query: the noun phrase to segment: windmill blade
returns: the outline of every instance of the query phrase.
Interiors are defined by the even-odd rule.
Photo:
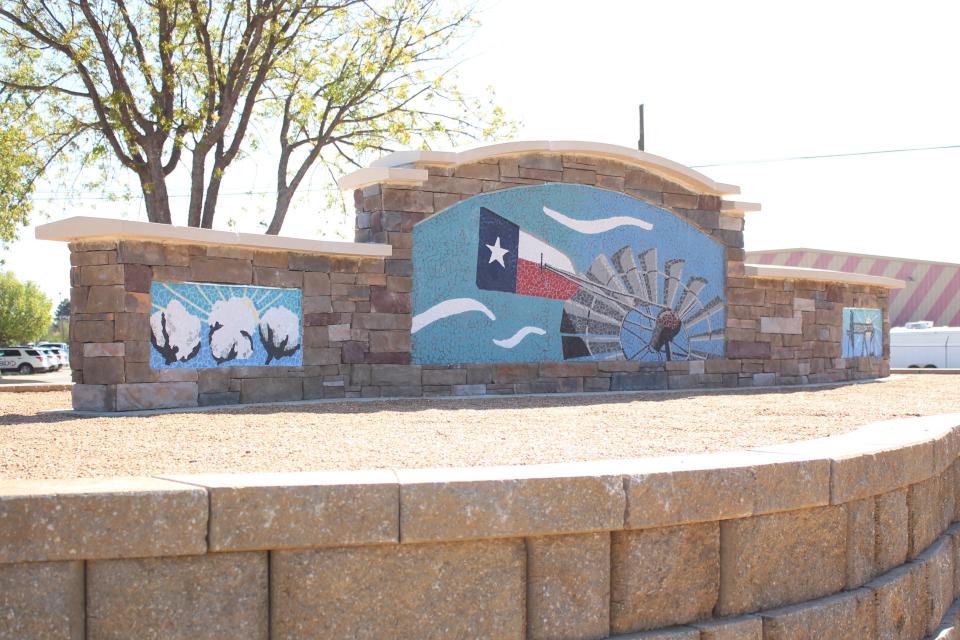
[[[706,305],[695,314],[685,321],[688,328],[692,328],[693,327],[701,322],[706,320],[723,309],[723,302],[717,297],[708,302]]]
[[[691,359],[704,360],[713,357],[717,354],[713,354],[698,350],[694,349],[690,349],[688,353],[688,358]]]
[[[591,265],[586,275],[589,279],[618,293],[626,294],[628,291],[621,282],[617,270],[611,262],[609,257],[604,254],[600,254],[595,259]]]
[[[692,310],[694,306],[699,300],[699,293],[705,288],[708,283],[706,279],[698,276],[694,276],[689,279],[687,284],[681,295],[676,309],[675,310],[678,316],[682,319]]]
[[[657,277],[658,257],[656,248],[651,248],[644,252],[639,256],[642,273],[640,275],[642,285],[640,290],[640,294],[644,301],[655,305],[658,298],[658,286]]]
[[[575,297],[564,304],[563,311],[565,317],[568,316],[571,322],[575,322],[579,320],[588,321],[596,321],[616,326],[620,324],[622,317],[618,314],[611,315],[601,312],[607,308],[605,306],[603,310],[597,307],[598,300],[591,296],[589,302],[584,303],[582,296],[578,301]],[[577,330],[569,331],[561,327],[561,331],[565,333],[579,333],[582,331]]]
[[[694,334],[688,336],[688,342],[699,342],[723,339],[724,335],[724,331],[720,330],[708,330],[700,333]]]
[[[639,269],[633,252],[631,246],[625,246],[612,255],[612,260],[620,276],[621,282],[627,292],[634,296],[636,301],[635,304],[640,304],[642,301],[640,297],[643,291],[643,284],[641,283]]]
[[[680,286],[683,269],[686,260],[675,258],[665,262],[664,268],[665,278],[664,277],[663,305],[670,309],[673,309],[675,298]]]

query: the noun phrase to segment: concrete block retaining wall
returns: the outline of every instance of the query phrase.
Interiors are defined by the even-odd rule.
[[[669,458],[521,467],[321,473],[176,476],[138,479],[0,482],[0,638],[33,639],[173,638],[242,640],[248,638],[532,638],[835,639],[952,637],[960,592],[959,492],[960,414],[878,423],[841,436],[739,452]]]
[[[416,184],[383,180],[356,190],[358,243],[336,243],[246,236],[215,231],[93,219],[68,220],[38,229],[39,237],[71,241],[71,363],[75,409],[114,411],[204,405],[351,397],[439,396],[728,387],[831,382],[889,375],[889,348],[885,337],[883,357],[842,358],[842,308],[851,306],[882,309],[884,337],[888,335],[889,281],[806,269],[772,277],[769,268],[743,264],[743,216],[713,191],[680,185],[639,166],[597,155],[541,152],[512,155],[454,166],[417,163],[424,178]],[[724,357],[658,362],[623,360],[511,363],[411,364],[413,225],[468,197],[490,191],[551,182],[573,182],[621,192],[665,209],[722,245],[726,259]],[[302,293],[302,366],[224,366],[206,369],[153,369],[150,365],[151,282],[190,282],[299,288]]]

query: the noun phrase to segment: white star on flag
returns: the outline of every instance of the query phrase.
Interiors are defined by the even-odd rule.
[[[498,236],[495,241],[494,245],[485,245],[491,252],[488,264],[492,263],[496,261],[503,267],[505,268],[504,255],[508,253],[508,250],[500,246],[500,237]]]

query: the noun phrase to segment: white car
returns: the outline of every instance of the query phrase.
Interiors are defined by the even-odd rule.
[[[48,356],[54,369],[58,371],[64,367],[67,363],[67,359],[58,348],[50,347],[41,347],[40,350],[43,354]]]
[[[55,366],[48,355],[43,354],[39,349],[32,347],[1,347],[0,352],[0,370],[9,371],[16,371],[22,374],[28,374],[48,371]]]

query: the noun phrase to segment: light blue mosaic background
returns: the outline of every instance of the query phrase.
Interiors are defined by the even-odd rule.
[[[610,255],[628,244],[636,256],[651,247],[657,247],[659,267],[672,257],[685,259],[683,279],[696,275],[709,281],[700,296],[704,301],[717,297],[725,301],[725,263],[723,246],[671,212],[618,192],[582,185],[552,183],[510,189],[473,196],[416,225],[413,232],[413,311],[414,317],[443,301],[458,298],[471,298],[485,305],[496,317],[495,322],[483,313],[473,312],[449,316],[415,332],[412,337],[412,360],[419,364],[564,361],[560,325],[565,301],[478,289],[476,282],[480,207],[485,207],[567,255],[572,261],[578,273],[586,271],[599,253]],[[617,216],[637,217],[654,225],[650,232],[626,225],[594,235],[577,232],[542,213],[544,205],[577,220],[594,220]],[[544,328],[545,335],[529,335],[511,349],[497,347],[492,340],[509,338],[528,325]],[[724,342],[721,338],[698,344],[697,348],[718,357],[723,355]],[[710,318],[712,327],[724,329],[724,310]],[[656,357],[644,356],[642,360],[657,361]]]
[[[842,357],[846,358],[855,357],[883,357],[883,335],[882,310],[875,308],[851,308],[845,307],[842,311]],[[864,330],[868,326],[873,330]]]
[[[186,311],[200,321],[200,348],[197,354],[188,360],[167,363],[155,345],[151,343],[150,368],[215,368],[233,366],[302,366],[302,314],[300,289],[213,284],[205,283],[159,282],[154,280],[151,284],[151,320],[159,312],[166,309],[171,301],[177,300]],[[251,332],[252,342],[252,354],[246,358],[235,358],[219,363],[215,360],[211,351],[210,329],[212,324],[210,314],[215,303],[232,298],[245,298],[254,310],[258,321]],[[298,347],[294,353],[267,361],[269,356],[261,338],[259,330],[259,321],[269,309],[284,308],[295,316]]]

